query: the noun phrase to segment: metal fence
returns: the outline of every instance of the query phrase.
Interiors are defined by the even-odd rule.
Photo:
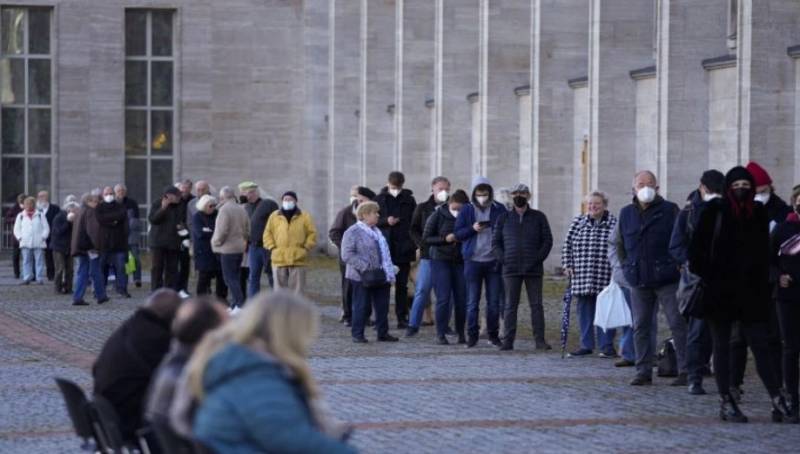
[[[13,248],[13,222],[6,222],[4,219],[0,224],[0,250],[9,250]],[[147,232],[149,227],[146,219],[142,219],[142,223],[144,224],[144,228],[139,240],[139,246],[142,251],[146,251],[149,249]]]

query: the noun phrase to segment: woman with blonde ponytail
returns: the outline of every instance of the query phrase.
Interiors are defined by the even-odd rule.
[[[192,432],[195,439],[217,453],[240,452],[307,452],[348,453],[356,451],[343,442],[349,434],[348,427],[329,419],[325,414],[316,384],[307,361],[308,350],[318,332],[319,315],[313,303],[292,292],[278,291],[273,293],[261,294],[249,302],[239,316],[223,327],[208,334],[197,348],[187,368],[186,384],[196,406]]]

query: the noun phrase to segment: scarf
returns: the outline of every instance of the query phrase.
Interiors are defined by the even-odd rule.
[[[395,275],[394,266],[391,260],[391,255],[389,249],[388,244],[383,235],[377,227],[371,227],[359,220],[356,225],[369,234],[369,236],[376,240],[380,249],[381,263],[381,267],[384,271],[389,282],[395,282]]]

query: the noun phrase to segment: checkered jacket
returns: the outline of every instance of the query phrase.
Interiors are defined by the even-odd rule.
[[[611,277],[611,267],[607,257],[608,239],[618,220],[611,214],[607,212],[599,222],[592,219],[587,215],[578,216],[573,220],[562,248],[562,267],[573,269],[573,276],[571,286],[573,295],[597,295],[609,284]]]

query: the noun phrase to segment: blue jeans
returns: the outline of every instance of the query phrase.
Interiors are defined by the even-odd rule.
[[[81,255],[76,257],[77,266],[75,266],[76,270],[75,278],[73,286],[74,290],[73,297],[73,302],[83,300],[84,295],[90,279],[93,285],[95,296],[98,300],[106,298],[106,292],[101,265],[101,260],[99,256],[95,259],[91,259],[85,255]]]
[[[455,310],[455,330],[460,337],[464,336],[466,317],[466,284],[464,276],[464,264],[441,260],[431,260],[431,272],[436,300],[436,326],[437,336],[441,337],[445,336],[449,322],[451,309]]]
[[[136,268],[133,275],[134,282],[141,283],[142,279],[141,254],[140,249],[138,244],[130,244],[129,247],[130,252],[134,258],[135,264],[136,264]]]
[[[271,264],[268,251],[264,248],[259,246],[251,246],[248,256],[249,275],[248,278],[248,297],[251,297],[260,292],[261,288],[261,274],[265,272],[268,276],[268,280],[270,288],[274,287]]]
[[[350,281],[352,287],[353,295],[353,307],[351,333],[353,338],[363,338],[365,324],[368,317],[368,311],[370,306],[374,308],[376,330],[379,339],[383,338],[389,334],[388,312],[391,286],[387,285],[382,287],[372,288],[367,288],[362,285],[360,281]]]
[[[116,252],[109,252],[101,254],[100,259],[100,264],[101,270],[108,270],[109,265],[114,268],[115,280],[115,286],[117,293],[122,294],[127,293],[127,275],[125,271],[125,265],[127,261],[127,252],[118,251]],[[103,283],[107,284],[105,277]]]
[[[241,266],[243,254],[220,254],[220,260],[223,278],[224,281],[229,290],[229,294],[231,298],[230,304],[231,308],[237,306],[241,307],[244,303],[244,296],[240,280],[241,276]]]
[[[28,281],[36,281],[43,282],[45,278],[45,270],[44,249],[38,248],[21,248],[23,267],[23,280]]]
[[[431,275],[431,259],[421,259],[417,269],[415,289],[415,293],[412,305],[409,321],[409,326],[413,328],[419,328],[420,326],[424,310],[430,303],[430,294],[433,287],[433,283]]]
[[[703,319],[691,318],[688,320],[687,343],[686,347],[688,378],[689,382],[701,384],[703,380],[703,368],[708,365],[712,352],[712,341],[710,329],[707,322]]]
[[[597,295],[576,295],[579,318],[581,349],[594,350],[595,346],[595,331],[600,349],[603,353],[614,354],[613,341],[616,333],[616,329],[612,329],[605,331],[598,327],[594,328],[594,321]]]
[[[464,273],[467,289],[467,333],[472,338],[477,338],[480,330],[479,321],[479,309],[482,285],[486,287],[486,309],[487,333],[490,338],[499,338],[500,300],[503,286],[501,274],[495,261],[483,262],[467,261],[464,266]]]

